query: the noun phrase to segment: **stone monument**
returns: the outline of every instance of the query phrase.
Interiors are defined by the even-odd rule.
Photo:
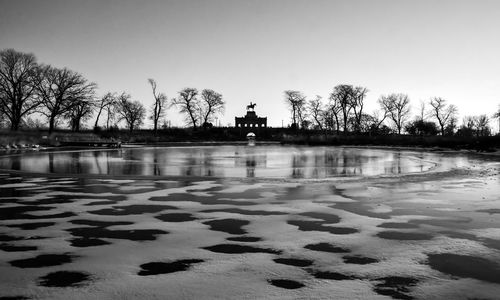
[[[254,109],[256,105],[256,103],[249,102],[251,103],[246,107],[247,111],[245,116],[243,117],[235,117],[235,127],[240,128],[266,128],[267,126],[267,117],[258,117],[256,114]]]

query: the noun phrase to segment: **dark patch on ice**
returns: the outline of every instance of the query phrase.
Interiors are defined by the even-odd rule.
[[[46,215],[40,215],[36,216],[32,215],[24,215],[24,218],[22,219],[53,219],[66,218],[76,216],[76,214],[71,212],[65,212],[61,213]]]
[[[282,264],[299,267],[305,267],[310,266],[314,263],[312,262],[314,261],[305,259],[285,258],[277,258],[272,260],[277,263]]]
[[[237,236],[235,237],[229,237],[225,240],[240,242],[257,242],[262,240],[262,239],[258,237],[241,236]]]
[[[359,232],[357,229],[353,228],[345,227],[341,227],[325,226],[323,221],[314,221],[294,220],[290,220],[286,222],[291,225],[297,226],[299,230],[304,231],[315,231],[328,232],[334,234],[351,234]]]
[[[257,199],[262,198],[262,193],[267,189],[259,188],[255,188],[251,189],[248,189],[244,191],[240,192],[234,192],[224,193],[226,192],[215,193],[215,194],[218,198],[229,199]],[[267,190],[271,191],[275,190],[273,188],[268,188]]]
[[[389,219],[391,218],[391,214],[387,213],[377,213],[372,211],[373,209],[371,206],[359,203],[359,202],[344,202],[340,203],[337,203],[333,206],[330,207],[334,208],[339,209],[359,215],[365,216],[373,218],[385,219]]]
[[[198,219],[191,214],[187,213],[168,213],[166,214],[159,215],[154,218],[156,218],[165,222],[184,222],[196,220]]]
[[[326,224],[332,224],[340,222],[340,217],[334,214],[323,213],[319,212],[304,212],[306,213],[301,213],[298,215],[310,217],[316,219],[320,219],[324,221],[323,223]]]
[[[201,248],[203,249],[218,253],[234,254],[249,253],[264,253],[277,254],[281,254],[280,250],[271,249],[267,248],[254,247],[245,245],[233,244],[220,244],[212,246],[206,247]]]
[[[148,200],[155,201],[163,201],[167,202],[172,201],[182,201],[197,202],[206,205],[220,205],[218,204],[227,205],[241,205],[245,206],[250,205],[256,205],[256,202],[240,200],[224,200],[220,198],[226,198],[231,196],[231,194],[224,194],[224,197],[220,197],[215,195],[205,196],[194,195],[189,193],[173,193],[166,196],[152,197]]]
[[[169,210],[178,209],[177,207],[164,205],[156,205],[138,204],[133,205],[121,206],[114,206],[111,208],[106,208],[98,210],[90,211],[88,213],[99,215],[124,216],[122,215],[132,215],[148,213],[155,213],[160,212],[165,210]]]
[[[44,267],[61,265],[63,264],[72,262],[76,256],[71,255],[67,254],[43,254],[32,258],[10,261],[9,263],[13,266],[21,268],[37,268]]]
[[[303,247],[306,249],[317,251],[333,253],[347,253],[352,252],[348,249],[342,248],[343,247],[338,247],[328,243],[319,243],[315,244],[309,244]]]
[[[491,214],[500,214],[500,209],[483,209],[481,210],[476,210],[477,212],[481,212]]]
[[[166,231],[154,229],[111,230],[104,227],[81,227],[79,228],[75,228],[67,229],[73,236],[88,239],[102,238],[121,239],[135,241],[156,240],[156,236],[162,234],[167,234],[169,233]]]
[[[214,220],[205,222],[203,224],[209,225],[211,230],[216,231],[220,231],[225,232],[231,234],[246,234],[247,232],[241,228],[241,227],[249,224],[250,222],[246,220],[230,219],[222,219],[218,220]]]
[[[216,212],[223,212],[239,214],[246,215],[260,215],[264,216],[279,215],[284,215],[288,214],[288,213],[276,211],[254,210],[248,210],[236,208],[228,208],[224,209],[213,209],[200,211],[203,212],[207,213]]]
[[[379,233],[375,235],[377,236],[384,239],[395,240],[429,240],[433,238],[433,236],[429,234],[424,233],[412,232],[387,231],[386,231],[384,231]]]
[[[22,246],[7,244],[3,243],[5,244],[0,244],[0,250],[2,250],[8,252],[20,252],[37,250],[38,248],[39,247],[33,246],[28,246],[20,245]]]
[[[273,279],[267,281],[274,286],[287,289],[297,289],[301,288],[305,286],[303,283],[292,280],[286,279]]]
[[[440,253],[438,254],[428,254],[428,263],[430,267],[441,272],[454,276],[477,279],[480,280],[500,284],[500,265],[496,262],[480,257],[465,255],[461,255],[449,253]]]
[[[85,227],[71,228],[66,230],[76,237],[80,237],[81,239],[72,239],[72,245],[78,247],[84,247],[108,244],[110,243],[100,240],[102,238],[122,239],[136,241],[155,240],[157,235],[169,233],[167,231],[152,229],[142,229],[120,230],[113,230],[106,227],[121,225],[131,225],[135,223],[127,221],[101,221],[80,219],[82,220],[72,220],[71,223],[81,225],[87,225],[92,227]]]
[[[117,201],[108,200],[104,200],[102,201],[98,201],[90,202],[83,205],[88,206],[106,205],[112,205],[117,203]]]
[[[386,222],[379,225],[377,227],[385,228],[400,229],[413,229],[418,228],[420,227],[416,224],[408,223]]]
[[[85,273],[81,272],[71,271],[58,271],[50,273],[45,276],[41,277],[39,281],[39,285],[49,287],[77,287],[82,285],[90,279],[90,274]]]
[[[31,212],[40,211],[45,211],[54,209],[54,207],[47,206],[43,206],[23,205],[24,206],[4,207],[0,208],[0,220],[7,220],[30,219],[45,219],[60,218],[64,218],[68,217],[75,216],[75,214],[71,212],[67,212],[49,215],[32,215],[27,213]]]
[[[4,234],[0,234],[0,242],[5,242],[16,241],[24,239],[23,237],[13,236]]]
[[[376,263],[380,261],[379,260],[374,258],[359,256],[345,256],[343,257],[344,263],[353,264],[360,264],[360,265]]]
[[[328,271],[324,271],[308,270],[308,272],[316,278],[319,279],[339,280],[353,280],[358,279],[357,277],[343,274],[341,273]]]
[[[418,283],[418,280],[414,278],[394,276],[387,277],[376,279],[379,281],[383,281],[383,282],[376,284],[373,290],[380,295],[389,296],[395,299],[399,299],[408,300],[415,299],[411,296],[407,294],[412,291],[408,288],[414,286]]]
[[[164,262],[152,262],[141,265],[142,270],[137,275],[143,276],[163,274],[171,273],[188,270],[192,264],[204,262],[204,260],[198,259],[186,259],[184,260],[179,260],[168,263]]]
[[[457,227],[458,224],[466,224],[471,222],[473,220],[470,218],[443,218],[441,219],[424,219],[410,220],[409,223],[420,225],[421,224],[435,226],[450,228],[451,227]]]
[[[73,224],[80,225],[87,225],[97,227],[105,227],[121,225],[131,225],[135,223],[128,221],[99,221],[95,220],[77,219],[78,220],[73,220],[69,221]]]
[[[288,187],[284,189],[280,190],[280,195],[276,198],[279,200],[302,200],[306,199],[309,200],[313,200],[317,198],[317,195],[316,195],[310,192],[312,191],[308,189],[303,185],[299,185],[301,186],[292,187]]]
[[[111,243],[104,240],[99,239],[95,238],[76,238],[70,240],[71,244],[71,246],[76,247],[86,247],[99,246],[111,244]]]
[[[0,300],[27,300],[31,298],[24,296],[2,296],[4,297],[0,297]]]
[[[29,212],[41,211],[45,211],[53,209],[53,207],[44,207],[40,206],[24,205],[26,206],[22,206],[4,207],[0,208],[0,219],[4,220],[8,220],[23,219],[30,216],[25,214]]]
[[[78,198],[72,195],[62,194],[64,195],[50,195],[49,197],[40,199],[32,200],[28,200],[20,201],[20,203],[28,203],[32,205],[40,205],[61,204],[65,204],[74,202],[79,199]]]
[[[16,224],[6,225],[9,227],[14,227],[19,228],[23,230],[32,230],[40,228],[45,228],[57,224],[54,222],[34,222],[32,223],[26,223]]]

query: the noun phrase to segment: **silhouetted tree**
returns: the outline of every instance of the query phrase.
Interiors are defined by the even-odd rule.
[[[438,132],[437,125],[433,122],[421,120],[420,115],[418,118],[411,122],[406,125],[405,128],[408,133],[412,135],[436,135]]]
[[[81,124],[91,118],[93,114],[95,107],[95,102],[92,101],[92,99],[80,99],[75,101],[76,103],[65,113],[65,117],[69,120],[71,130],[76,132],[80,131]]]
[[[343,132],[346,133],[348,132],[348,122],[350,117],[350,113],[353,107],[353,101],[354,89],[352,85],[348,85],[342,84],[344,85],[339,85],[335,86],[333,91],[330,96],[333,103],[333,108],[338,108],[342,112],[343,122]]]
[[[34,77],[36,74],[37,64],[35,56],[32,54],[18,52],[12,49],[0,51],[0,116],[9,120],[11,130],[18,130],[23,117],[28,115],[33,112],[40,105],[40,101],[35,95]]]
[[[493,114],[493,118],[494,118],[498,119],[499,133],[498,133],[500,136],[500,105],[498,111]]]
[[[322,101],[322,97],[318,95],[317,95],[315,99],[311,100],[309,100],[308,105],[308,109],[310,112],[310,114],[319,130],[323,130],[325,121],[325,113]]]
[[[340,130],[340,114],[342,110],[342,106],[340,105],[340,101],[337,96],[333,93],[331,93],[329,99],[329,103],[327,109],[328,113],[327,114],[327,119],[332,125],[332,130],[333,128],[333,123],[335,124],[335,128],[336,134],[339,134]]]
[[[399,93],[400,94],[391,94],[387,96],[381,96],[379,99],[379,103],[382,109],[394,123],[398,134],[401,134],[404,124],[408,118],[410,111],[410,103],[409,98],[407,95]]]
[[[371,126],[370,131],[372,133],[378,133],[384,121],[387,119],[388,113],[385,109],[380,110],[382,111],[376,110],[371,114],[373,122]],[[383,113],[381,114],[380,112],[381,112]]]
[[[201,110],[202,122],[203,126],[209,126],[213,116],[218,113],[222,113],[225,107],[225,103],[222,98],[222,95],[210,89],[204,89],[201,94],[201,99],[203,100],[200,106]]]
[[[305,109],[306,97],[299,91],[289,90],[284,91],[285,97],[285,102],[287,103],[292,114],[292,128],[297,128],[302,120],[303,121],[304,114],[303,110]]]
[[[109,110],[113,108],[111,107],[117,104],[117,97],[115,93],[108,92],[97,101],[96,108],[98,109],[96,118],[94,126],[94,128],[98,128],[98,123],[103,110],[108,110],[108,121],[109,119]],[[109,128],[109,121],[107,125]]]
[[[53,131],[58,118],[64,115],[83,100],[92,98],[95,92],[97,86],[95,83],[89,82],[80,74],[65,68],[61,69],[53,67],[49,65],[44,65],[38,68],[35,84],[38,96],[42,102],[42,109],[38,111],[47,117],[49,124],[49,133]]]
[[[354,130],[357,132],[361,131],[361,125],[363,116],[364,100],[368,91],[366,88],[358,86],[359,87],[354,87],[352,91],[352,98],[351,103],[354,115]]]
[[[431,107],[431,114],[437,121],[440,127],[441,135],[445,135],[445,131],[447,127],[453,127],[456,122],[456,118],[457,110],[456,106],[452,105],[453,104],[447,105],[446,100],[442,98],[438,97],[433,97],[435,98],[431,98],[429,103]]]
[[[489,119],[487,115],[486,116],[485,114],[474,117],[475,120],[474,125],[474,129],[477,137],[478,136],[489,136],[491,132],[491,128],[489,126]]]
[[[195,130],[197,127],[197,123],[199,118],[200,106],[199,101],[197,97],[199,91],[195,88],[185,88],[179,92],[179,97],[173,99],[172,103],[178,107],[179,107],[181,113],[187,114],[187,119],[192,125]]]
[[[118,121],[124,120],[126,123],[130,133],[136,128],[142,125],[146,112],[145,108],[144,108],[143,104],[138,101],[131,101],[131,95],[124,92],[119,96],[118,105],[118,109],[117,111],[120,117]]]
[[[155,99],[155,102],[152,108],[152,113],[151,118],[153,121],[153,128],[155,135],[157,132],[159,120],[164,116],[164,108],[167,102],[167,96],[163,93],[156,92],[157,86],[156,82],[152,79],[151,78],[147,80],[150,84],[152,88],[153,95]]]

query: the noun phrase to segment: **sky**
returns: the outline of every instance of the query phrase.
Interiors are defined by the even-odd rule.
[[[257,103],[255,110],[259,116],[267,117],[269,127],[290,124],[290,114],[284,100],[284,90],[300,90],[311,100],[318,94],[326,100],[336,84],[352,84],[367,87],[366,109],[369,114],[378,107],[377,98],[392,93],[407,93],[412,103],[413,113],[417,114],[419,103],[435,96],[442,97],[459,108],[460,116],[486,114],[491,116],[500,106],[500,1],[427,0],[208,0],[151,1],[109,0],[0,0],[0,49],[14,48],[19,51],[34,53],[39,62],[72,69],[99,85],[98,94],[126,91],[149,108],[154,100],[147,79],[154,78],[160,90],[170,98],[177,97],[180,90],[186,87],[209,88],[222,94],[226,103],[226,113],[218,118],[221,125],[234,124],[234,116],[243,116],[250,101]],[[169,108],[166,117],[173,125],[184,126],[183,116],[174,108]]]

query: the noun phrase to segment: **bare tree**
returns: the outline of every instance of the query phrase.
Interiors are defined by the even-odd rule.
[[[329,99],[330,101],[327,108],[329,117],[329,119],[334,122],[330,122],[335,124],[335,129],[337,134],[341,133],[340,132],[340,114],[342,110],[342,106],[340,105],[340,101],[338,97],[333,93],[331,93]]]
[[[306,98],[301,92],[292,90],[284,90],[285,97],[285,101],[288,105],[291,111],[292,115],[292,127],[298,128],[300,122],[303,121],[304,115],[303,111],[306,103]]]
[[[34,77],[36,73],[37,65],[36,59],[34,55],[25,53],[18,52],[12,49],[0,51],[0,115],[9,120],[11,130],[18,130],[23,117],[33,112],[36,107],[40,105],[35,93]]]
[[[445,135],[445,131],[446,127],[452,124],[456,119],[456,115],[458,111],[455,105],[450,104],[450,105],[446,104],[446,100],[442,98],[438,97],[433,97],[435,98],[431,98],[429,103],[431,107],[431,114],[437,121],[440,127],[441,135]]]
[[[216,113],[223,112],[225,107],[225,103],[222,99],[222,95],[210,89],[204,89],[201,94],[201,99],[202,97],[203,102],[200,106],[202,113],[202,126],[206,126],[210,123],[211,119]]]
[[[357,133],[361,130],[361,125],[363,116],[364,100],[368,91],[366,88],[358,86],[359,87],[354,87],[352,91],[352,97],[351,104],[353,109],[354,117],[354,129]]]
[[[129,128],[130,134],[136,128],[142,125],[146,112],[145,108],[144,108],[143,104],[138,101],[131,101],[131,95],[124,92],[120,96],[118,101],[119,105],[118,113],[120,117],[118,121],[124,120],[127,124],[128,130]]]
[[[115,93],[108,92],[98,100],[96,105],[95,105],[98,109],[98,110],[94,126],[94,128],[98,128],[98,123],[103,110],[108,110],[108,121],[109,119],[109,113],[110,107],[111,109],[113,105],[116,105],[117,97]],[[109,121],[108,123],[108,128],[109,126]]]
[[[81,101],[93,97],[96,88],[96,84],[88,81],[80,74],[66,68],[60,69],[47,65],[40,67],[37,73],[36,82],[37,93],[42,102],[42,109],[38,111],[48,118],[49,126],[49,133],[52,132],[59,118],[65,114]]]
[[[324,118],[325,116],[324,111],[324,107],[322,101],[322,97],[318,95],[317,95],[315,99],[309,101],[308,104],[308,108],[312,117],[314,120],[317,126],[320,130],[323,130],[325,121]]]
[[[491,132],[491,130],[489,126],[489,119],[487,115],[483,114],[475,117],[474,127],[475,133],[476,131],[476,136],[489,136]]]
[[[72,105],[71,109],[70,109],[65,113],[65,117],[69,120],[70,126],[72,131],[79,132],[82,123],[90,119],[94,112],[95,106],[95,102],[90,99],[80,99],[76,100],[76,104]]]
[[[164,108],[166,105],[167,101],[167,97],[164,93],[160,93],[156,91],[157,87],[157,85],[153,78],[152,80],[151,78],[147,80],[150,84],[152,88],[153,95],[155,99],[155,102],[152,108],[152,113],[151,118],[153,121],[154,131],[155,135],[157,132],[159,120],[164,116]]]
[[[499,108],[493,115],[493,119],[494,118],[498,119],[499,133],[497,134],[500,134],[500,105]]]
[[[371,114],[373,122],[371,126],[371,130],[374,131],[378,132],[380,128],[383,123],[387,118],[389,114],[387,110],[383,109],[380,111],[381,110],[376,110]]]
[[[335,86],[333,91],[330,96],[330,98],[334,104],[333,108],[338,108],[342,114],[343,120],[343,132],[347,134],[348,130],[349,119],[351,116],[351,111],[353,107],[353,91],[354,89],[352,85],[348,85],[342,84],[344,85],[339,85]]]
[[[172,104],[173,104],[180,108],[181,113],[187,114],[187,119],[192,125],[195,130],[197,127],[197,123],[199,118],[200,106],[199,101],[197,97],[199,91],[195,88],[185,88],[179,92],[179,97],[173,99]]]
[[[120,109],[120,106],[119,97],[116,97],[114,101],[109,105],[106,106],[106,128],[109,129],[111,128],[111,123],[115,121],[116,119],[116,117]]]
[[[410,102],[409,97],[405,94],[398,93],[400,94],[391,94],[387,96],[380,96],[379,103],[382,109],[394,123],[399,135],[403,127],[409,116],[410,110]]]

